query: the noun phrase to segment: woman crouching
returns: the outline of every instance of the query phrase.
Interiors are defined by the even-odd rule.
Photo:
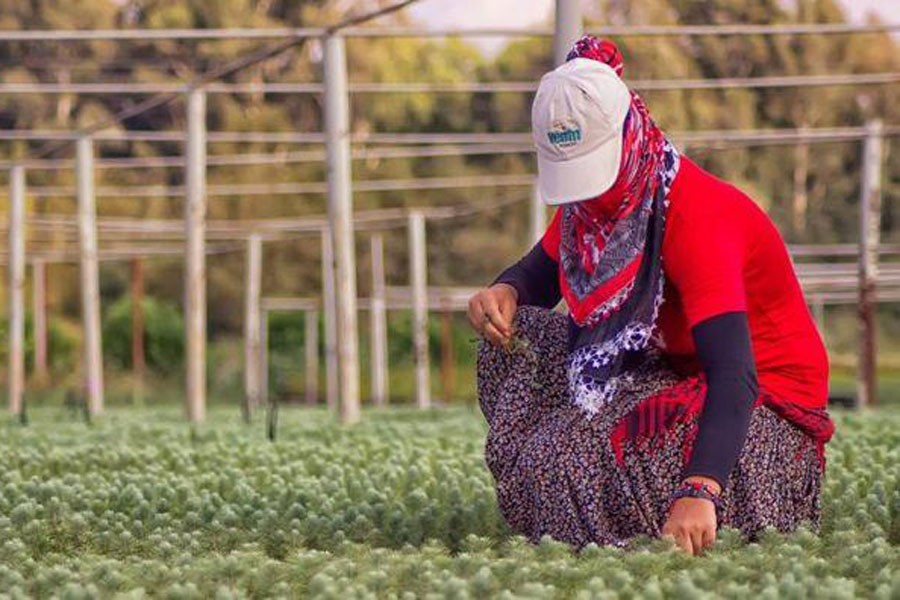
[[[719,526],[735,527],[750,536],[769,526],[788,532],[804,522],[818,526],[825,446],[834,429],[826,412],[828,357],[793,270],[785,244],[770,219],[743,192],[711,175],[675,149],[653,122],[643,101],[622,82],[623,58],[614,45],[586,35],[574,46],[566,63],[542,78],[532,111],[533,136],[537,149],[540,194],[547,204],[560,206],[540,243],[469,301],[469,321],[491,344],[482,344],[478,362],[479,403],[489,425],[485,459],[495,479],[500,509],[511,527],[536,541],[545,534],[579,547],[589,543],[623,545],[636,535],[672,535],[682,549],[696,554],[714,542]],[[564,298],[568,317],[550,310]]]

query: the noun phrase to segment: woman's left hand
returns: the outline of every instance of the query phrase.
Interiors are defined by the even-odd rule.
[[[709,499],[687,497],[678,499],[673,503],[666,521],[662,529],[662,536],[672,536],[679,547],[689,553],[699,555],[705,548],[710,546],[715,542],[717,526],[715,506]],[[720,486],[714,481],[707,478],[696,478],[690,477],[688,481],[696,479],[705,482],[717,492]]]

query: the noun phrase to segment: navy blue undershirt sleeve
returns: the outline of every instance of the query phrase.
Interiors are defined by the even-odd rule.
[[[698,324],[691,330],[699,359],[707,379],[707,393],[691,458],[682,476],[701,475],[715,479],[724,489],[745,442],[754,402],[758,394],[758,384],[746,312],[733,312],[716,316]],[[515,288],[518,296],[518,304],[553,308],[561,299],[558,275],[558,265],[538,243],[524,257],[501,273],[492,284],[505,283]]]
[[[558,276],[558,263],[547,253],[539,241],[524,257],[505,270],[496,278],[492,284],[505,283],[516,289],[518,298],[518,305],[525,305],[538,306],[550,309],[554,308],[562,298]]]
[[[707,378],[707,393],[704,408],[699,419],[699,427],[691,458],[682,476],[699,475],[713,478],[725,489],[730,474],[735,465],[743,447],[749,427],[752,409],[759,390],[751,342],[750,330],[746,312],[730,312],[708,319],[691,328],[699,360]]]

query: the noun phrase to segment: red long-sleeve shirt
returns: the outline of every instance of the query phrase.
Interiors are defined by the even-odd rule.
[[[665,278],[665,300],[658,319],[663,351],[686,370],[699,370],[690,328],[712,317],[731,312],[746,311],[749,322],[753,354],[760,386],[764,390],[803,407],[820,408],[826,406],[829,368],[826,350],[804,298],[784,242],[770,218],[742,191],[708,173],[683,155],[679,170],[670,192],[662,254],[662,261]],[[554,261],[559,261],[560,215],[559,210],[541,242],[543,248]]]

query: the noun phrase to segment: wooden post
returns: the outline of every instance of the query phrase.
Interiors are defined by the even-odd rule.
[[[24,167],[17,165],[10,170],[10,201],[8,231],[9,253],[8,273],[9,279],[9,351],[8,362],[9,409],[12,414],[17,415],[22,414],[25,382],[25,319],[24,296],[25,262],[25,204],[26,180]]]
[[[85,384],[88,411],[91,416],[102,413],[104,400],[103,365],[101,331],[98,250],[94,177],[93,140],[89,137],[82,137],[77,140],[76,153],[76,168],[80,257],[82,315],[84,331],[84,349],[83,353]]]
[[[335,312],[335,288],[333,262],[333,242],[330,232],[330,228],[325,227],[322,232],[322,244],[323,296],[325,352],[326,368],[326,403],[329,411],[337,411],[338,395],[337,327]]]
[[[186,236],[185,277],[184,290],[186,374],[186,412],[191,423],[200,424],[205,420],[206,406],[206,276],[205,253],[206,187],[206,97],[204,91],[195,89],[189,92],[187,99],[187,122],[185,178],[186,198],[184,211]]]
[[[359,374],[355,245],[352,217],[353,207],[351,170],[349,102],[345,39],[339,34],[329,34],[324,39],[324,127],[326,151],[328,194],[328,212],[333,242],[338,369],[338,378],[340,417],[342,424],[352,424],[360,421]]]
[[[878,262],[877,248],[879,244],[881,217],[881,188],[882,138],[883,128],[880,119],[866,123],[866,136],[863,143],[860,206],[859,318],[860,328],[860,353],[857,385],[858,391],[858,405],[863,406],[873,406],[877,404],[877,368],[876,321]]]
[[[374,233],[371,237],[372,281],[370,315],[371,375],[371,392],[373,404],[377,406],[385,406],[388,402],[389,385],[388,380],[388,359],[386,305],[386,292],[384,258],[384,244],[383,233]]]
[[[413,338],[415,369],[415,394],[417,407],[425,409],[431,407],[428,336],[428,309],[427,266],[425,220],[424,215],[419,211],[412,211],[409,216],[410,286],[411,285],[413,313]]]
[[[48,363],[48,328],[46,291],[47,281],[46,264],[43,260],[37,259],[32,262],[32,276],[34,339],[34,380],[42,384],[47,382],[49,378]]]
[[[143,257],[134,257],[131,262],[131,287],[132,345],[131,352],[134,383],[134,396],[137,403],[143,402],[144,381],[146,372],[145,343],[144,336],[145,332],[143,302],[144,298],[144,278]]]
[[[532,188],[531,205],[531,243],[537,243],[542,239],[547,227],[547,208],[540,195],[539,188],[536,181]]]
[[[261,395],[259,363],[258,359],[261,345],[260,320],[261,287],[262,267],[262,240],[259,234],[252,234],[247,241],[245,268],[245,302],[244,331],[245,363],[244,374],[245,394],[243,412],[244,420],[248,421],[253,410],[259,406],[262,401]]]
[[[305,329],[304,342],[305,374],[305,394],[306,404],[312,406],[318,403],[319,352],[318,349],[318,311],[314,309],[309,309],[304,312],[304,325]]]
[[[441,373],[443,398],[445,403],[451,403],[454,394],[455,376],[455,357],[453,339],[452,312],[449,307],[443,306],[441,313]]]

